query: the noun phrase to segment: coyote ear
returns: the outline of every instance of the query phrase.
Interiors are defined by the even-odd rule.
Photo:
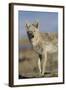
[[[37,29],[39,25],[39,24],[37,21],[36,26]]]
[[[25,26],[28,30],[30,26],[30,24],[28,23],[26,23]]]
[[[35,22],[34,25],[37,29],[39,27],[39,23],[37,22]]]

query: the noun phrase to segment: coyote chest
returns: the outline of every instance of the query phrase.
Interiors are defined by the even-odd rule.
[[[38,53],[41,54],[43,53],[43,48],[44,42],[42,38],[41,38],[39,34],[35,34],[37,35],[35,36],[34,37],[31,42],[32,42],[33,49]]]

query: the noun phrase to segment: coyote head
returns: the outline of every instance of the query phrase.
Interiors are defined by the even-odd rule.
[[[38,22],[34,22],[36,23],[26,23],[25,27],[26,25],[26,29],[30,42],[35,36],[35,35],[39,30],[39,26]]]

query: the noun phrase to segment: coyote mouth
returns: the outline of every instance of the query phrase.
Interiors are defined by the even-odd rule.
[[[27,32],[28,36],[30,40],[35,37],[34,36],[32,33],[33,32]]]

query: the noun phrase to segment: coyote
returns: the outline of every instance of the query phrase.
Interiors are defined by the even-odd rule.
[[[44,75],[45,73],[46,66],[47,62],[47,59],[48,53],[53,53],[57,51],[57,38],[54,43],[53,38],[51,38],[52,36],[52,34],[51,34],[47,32],[47,34],[45,31],[44,36],[45,36],[44,39],[39,31],[39,23],[37,22],[33,22],[35,23],[27,23],[25,24],[28,37],[30,42],[32,46],[34,51],[38,54],[39,57],[38,62],[38,66],[40,75]]]

